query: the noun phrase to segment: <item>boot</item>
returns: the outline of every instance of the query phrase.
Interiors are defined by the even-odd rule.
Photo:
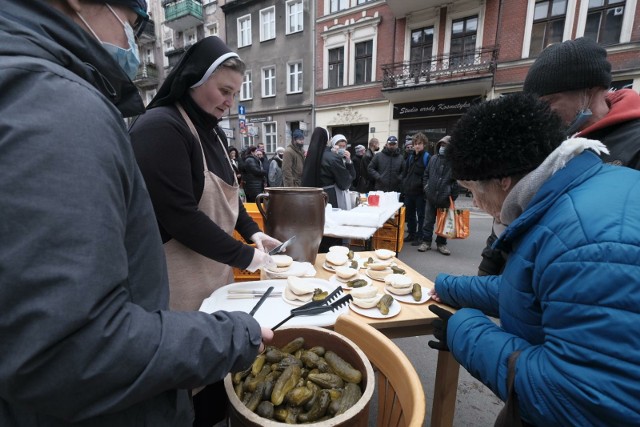
[[[437,251],[444,255],[449,256],[451,253],[449,249],[447,248],[446,244],[437,244]]]
[[[416,240],[416,236],[413,234],[408,234],[407,237],[405,237],[404,241],[407,242],[415,242]]]
[[[418,251],[423,252],[425,252],[431,249],[431,245],[430,241],[429,243],[423,241],[418,248]]]

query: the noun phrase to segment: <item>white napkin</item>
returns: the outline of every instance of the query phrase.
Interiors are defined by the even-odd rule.
[[[286,278],[290,276],[303,277],[314,277],[317,272],[312,264],[308,262],[300,262],[294,261],[289,269],[285,271],[279,272],[270,270],[267,268],[261,269],[261,280],[277,279],[281,279]]]

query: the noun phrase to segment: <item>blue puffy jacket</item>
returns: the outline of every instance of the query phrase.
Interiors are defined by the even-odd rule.
[[[585,152],[572,160],[543,185],[522,214],[502,234],[496,245],[510,253],[503,276],[461,277],[438,275],[435,288],[443,302],[458,307],[475,307],[461,309],[448,321],[447,341],[456,359],[473,375],[506,401],[507,358],[516,350],[523,350],[516,364],[515,385],[522,417],[537,426],[640,425],[640,233],[640,172],[627,168],[604,165],[592,152]],[[488,319],[480,310],[500,317],[501,327]]]

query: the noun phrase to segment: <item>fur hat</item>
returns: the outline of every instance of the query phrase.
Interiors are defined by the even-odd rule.
[[[607,59],[607,51],[592,40],[584,37],[573,40],[569,40],[549,46],[542,51],[529,70],[524,83],[524,91],[542,96],[568,91],[598,87],[609,88],[612,80],[611,71],[611,65]]]
[[[512,176],[528,173],[539,166],[544,160],[565,138],[562,130],[560,117],[552,111],[547,103],[530,94],[518,93],[474,105],[460,118],[453,130],[447,150],[447,158],[451,165],[453,179],[476,181]]]
[[[304,135],[303,131],[299,129],[295,129],[292,133],[292,139],[295,140],[300,139],[304,139]]]

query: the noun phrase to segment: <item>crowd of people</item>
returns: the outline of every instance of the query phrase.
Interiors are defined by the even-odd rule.
[[[274,263],[268,251],[282,242],[262,232],[243,207],[269,186],[324,187],[337,207],[350,209],[349,192],[392,191],[401,193],[407,212],[408,241],[422,253],[431,249],[436,209],[448,206],[463,187],[471,191],[475,204],[493,217],[495,223],[477,276],[437,275],[431,298],[458,310],[454,312],[435,304],[428,306],[438,317],[430,347],[452,353],[458,362],[516,410],[501,415],[505,425],[640,425],[640,335],[634,327],[640,320],[640,141],[640,96],[632,90],[609,92],[611,69],[605,49],[584,37],[549,46],[534,62],[519,93],[472,105],[449,134],[430,141],[424,133],[413,134],[401,148],[397,136],[388,135],[383,148],[375,137],[365,144],[352,144],[344,134],[331,135],[323,126],[313,129],[307,153],[302,129],[292,129],[291,143],[268,156],[262,143],[241,150],[230,146],[219,124],[242,86],[245,64],[219,37],[206,37],[190,47],[171,71],[146,109],[132,81],[139,62],[136,37],[149,19],[146,0],[6,0],[0,10],[0,93],[16,95],[0,100],[1,225],[0,230],[0,338],[0,424],[4,426],[211,426],[227,416],[222,380],[229,372],[247,369],[274,334],[245,312],[198,312],[199,303],[219,287],[233,282],[232,266],[253,271]],[[436,252],[450,256],[446,239],[436,236]],[[122,117],[136,117],[128,130]],[[235,230],[245,241],[231,237]]]

